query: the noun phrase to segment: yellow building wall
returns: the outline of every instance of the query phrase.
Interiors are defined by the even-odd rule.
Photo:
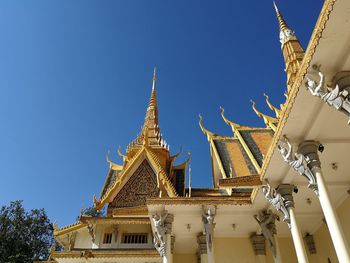
[[[197,263],[197,259],[196,255],[192,254],[174,254],[173,256],[173,260],[175,263],[179,262],[177,263]]]

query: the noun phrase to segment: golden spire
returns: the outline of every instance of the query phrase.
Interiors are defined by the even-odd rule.
[[[278,119],[272,117],[264,114],[260,112],[256,109],[255,102],[252,100],[251,99],[252,107],[254,111],[259,117],[263,119],[264,123],[274,131],[276,131],[276,126],[278,122]]]
[[[272,111],[274,111],[274,112],[276,116],[276,118],[279,118],[281,114],[281,110],[272,105],[270,101],[269,100],[268,94],[267,96],[264,92],[264,94],[266,101],[267,104]]]
[[[279,10],[274,0],[273,2],[277,17],[279,23],[280,31],[284,31],[289,28],[283,17],[279,11]]]
[[[294,82],[304,56],[304,51],[300,43],[293,30],[289,28],[282,15],[277,7],[275,2],[273,2],[275,8],[280,30],[279,36],[281,44],[282,53],[284,58],[285,64],[285,70],[287,74],[287,90],[290,90]]]
[[[150,147],[155,147],[167,149],[167,146],[165,142],[162,138],[159,126],[158,119],[158,111],[156,85],[156,78],[157,80],[156,71],[156,67],[154,67],[153,81],[151,94],[147,109],[144,123],[141,129],[141,132],[136,139],[129,144],[128,149],[129,150],[142,145],[146,145]]]

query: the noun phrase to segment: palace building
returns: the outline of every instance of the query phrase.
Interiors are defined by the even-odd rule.
[[[286,74],[286,101],[278,107],[271,104],[266,94],[266,102],[271,110],[269,114],[260,112],[257,105],[252,101],[252,109],[265,123],[264,127],[252,127],[236,123],[221,109],[223,125],[227,124],[232,130],[232,135],[226,136],[215,134],[212,127],[200,116],[199,125],[210,148],[212,168],[212,188],[197,188],[186,185],[190,157],[183,163],[176,162],[181,152],[171,154],[159,128],[156,83],[156,72],[153,78],[153,85],[144,123],[140,133],[128,146],[124,154],[118,150],[123,162],[117,165],[107,158],[108,166],[106,179],[100,195],[94,198],[94,207],[99,211],[106,208],[105,215],[87,215],[82,213],[77,222],[60,228],[55,225],[54,232],[56,240],[64,247],[63,251],[51,250],[49,262],[68,263],[98,263],[173,263],[224,263],[235,262],[240,263],[271,262],[349,263],[350,221],[350,128],[348,124],[350,115],[350,2],[346,0],[325,0],[320,14],[307,48],[302,47],[296,35],[275,5]]]

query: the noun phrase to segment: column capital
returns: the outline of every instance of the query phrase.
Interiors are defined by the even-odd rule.
[[[304,156],[307,161],[307,165],[312,172],[316,169],[321,169],[321,163],[318,155],[318,151],[323,151],[323,146],[320,142],[316,141],[303,141],[303,142],[299,144],[298,151],[298,152]]]
[[[283,221],[285,221],[288,225],[290,229],[291,225],[290,216],[289,209],[290,209],[294,207],[294,201],[292,193],[298,191],[296,186],[295,185],[287,184],[281,184],[275,189],[272,188],[268,182],[266,182],[266,184],[262,186],[262,190],[265,197],[274,208],[278,211],[282,212],[284,216]]]
[[[284,136],[284,140],[279,141],[278,145],[278,149],[282,156],[285,162],[289,164],[292,168],[307,179],[309,183],[308,187],[315,192],[317,196],[319,195],[318,190],[317,180],[315,174],[315,168],[320,169],[320,162],[318,157],[317,150],[320,149],[320,143],[313,141],[306,141],[300,144],[297,153],[293,153],[293,148],[291,144],[286,136]]]

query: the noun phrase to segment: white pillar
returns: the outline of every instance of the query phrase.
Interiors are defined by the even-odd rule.
[[[171,243],[172,245],[171,238],[171,234],[169,233],[170,234],[166,234],[166,241],[165,256],[163,258],[163,263],[173,263],[173,256],[171,252]]]
[[[327,224],[334,246],[339,262],[350,263],[349,247],[346,240],[343,232],[340,225],[339,219],[335,210],[330,200],[328,190],[326,186],[320,169],[317,169],[316,173],[316,177],[318,186],[319,196],[320,203],[326,220]]]
[[[309,262],[307,256],[306,250],[303,242],[303,238],[297,224],[294,212],[294,208],[290,206],[289,210],[290,216],[291,230],[293,241],[295,248],[298,260],[299,263],[307,263]]]
[[[284,216],[283,221],[287,222],[288,225],[291,230],[293,240],[298,260],[299,263],[308,263],[308,260],[301,233],[297,224],[294,212],[294,203],[293,192],[297,193],[297,187],[293,185],[289,184],[280,184],[276,189],[272,189],[272,187],[267,183],[261,187],[266,199],[279,211],[282,212]]]
[[[316,141],[305,141],[300,144],[298,150],[304,157],[307,162],[307,166],[304,173],[308,172],[308,176],[305,176],[310,180],[311,177],[312,182],[316,181],[317,187],[310,187],[312,185],[311,182],[309,187],[318,195],[320,202],[334,246],[339,262],[344,263],[349,263],[350,261],[349,247],[346,240],[343,232],[341,228],[339,220],[335,210],[331,202],[327,187],[324,180],[322,173],[321,167],[321,163],[318,155],[318,151],[323,151],[324,147],[320,143]]]
[[[207,262],[210,263],[215,263],[214,253],[214,249],[212,244],[212,247],[210,251],[208,250],[207,256],[208,260]]]
[[[278,239],[276,235],[274,235],[275,244],[276,250],[276,256],[274,258],[274,262],[277,263],[282,263],[282,260],[281,259],[279,246]]]

